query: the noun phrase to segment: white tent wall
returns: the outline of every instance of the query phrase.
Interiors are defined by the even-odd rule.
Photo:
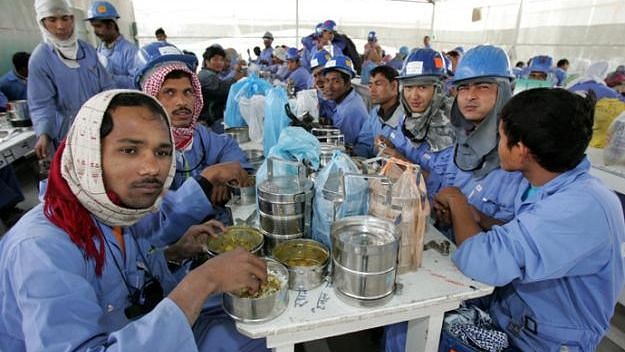
[[[574,71],[583,71],[590,61],[607,60],[612,68],[625,62],[625,1],[621,0],[498,0],[449,0],[436,2],[436,16],[434,24],[434,35],[437,46],[444,50],[460,45],[468,47],[483,43],[489,43],[502,46],[508,50],[512,61],[520,60],[525,61],[534,55],[545,54],[553,56],[555,61],[561,58],[568,58]],[[480,9],[481,20],[472,22],[473,9]]]
[[[12,68],[11,56],[18,51],[24,51],[31,52],[42,39],[40,30],[37,24],[33,0],[0,0],[0,49],[0,76]],[[92,29],[84,20],[88,8],[92,0],[70,0],[74,12],[76,28],[79,38],[86,40],[95,45],[97,41]],[[134,17],[132,4],[130,0],[109,0],[117,9],[121,16],[118,22],[121,31],[129,40],[134,40],[135,31],[133,29]]]
[[[187,0],[179,7],[166,0],[133,0],[138,26],[138,37],[141,44],[154,40],[154,29],[163,26],[172,42],[200,54],[205,47],[215,42],[242,52],[246,49],[263,45],[260,36],[268,29],[277,37],[273,44],[300,45],[298,39],[311,33],[315,24],[329,18],[336,21],[340,31],[346,33],[357,42],[358,49],[362,50],[362,44],[369,30],[376,30],[382,45],[392,54],[401,45],[412,47],[420,46],[423,35],[432,34],[434,48],[445,50],[461,45],[466,49],[478,44],[489,43],[502,46],[509,52],[512,61],[519,60],[525,61],[532,56],[542,54],[552,55],[555,61],[566,56],[571,62],[573,71],[581,71],[593,60],[607,60],[612,68],[625,62],[625,0],[435,0],[435,5],[421,0],[277,0],[269,2],[238,0],[215,3],[202,0]],[[472,22],[473,9],[480,9],[481,20]],[[435,9],[434,23],[431,22],[433,5]],[[296,31],[296,20],[300,27]]]

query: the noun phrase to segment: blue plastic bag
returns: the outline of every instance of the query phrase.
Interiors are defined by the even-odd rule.
[[[266,95],[271,88],[270,84],[264,80],[260,79],[256,74],[252,74],[252,75],[233,84],[230,88],[224,114],[224,122],[227,127],[238,127],[247,126],[247,125],[240,112],[239,106],[239,102],[242,97],[250,98],[254,95]]]
[[[358,168],[349,156],[339,151],[335,151],[330,161],[318,174],[315,181],[315,194],[313,204],[312,235],[312,239],[320,242],[332,249],[330,233],[331,226],[335,218],[342,217],[337,215],[345,213],[345,208],[356,204],[351,202],[347,204],[342,203],[344,199],[343,190],[343,175],[347,173],[358,173]],[[363,200],[358,206],[360,209],[366,202],[366,196]],[[366,189],[366,182],[361,180],[361,187]],[[363,213],[358,215],[363,215],[367,212],[362,209]]]
[[[267,177],[267,160],[272,157],[289,161],[297,161],[314,170],[318,170],[319,166],[320,144],[316,137],[311,134],[301,127],[287,127],[281,132],[277,143],[269,151],[267,157],[259,169],[256,175],[257,184],[262,183]],[[274,173],[281,176],[288,175],[297,176],[298,172],[297,168],[280,165],[278,168],[274,167]]]
[[[290,120],[286,114],[285,107],[288,101],[286,90],[282,87],[275,87],[268,91],[265,102],[265,114],[263,130],[263,152],[266,158],[269,156],[269,151],[277,142],[282,130],[290,125]]]

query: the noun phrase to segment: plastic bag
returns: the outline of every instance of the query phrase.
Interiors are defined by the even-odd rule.
[[[599,148],[604,148],[607,143],[607,132],[610,125],[625,109],[625,103],[615,98],[604,98],[599,100],[595,106],[595,114],[593,126],[593,133],[592,138],[589,144],[590,147]]]
[[[315,122],[318,122],[319,114],[319,105],[317,93],[317,89],[310,89],[297,92],[296,97],[295,111],[298,119],[302,120],[303,115],[307,113],[312,116]]]
[[[264,124],[263,139],[263,150],[265,157],[268,157],[270,149],[277,143],[282,130],[289,126],[290,120],[287,115],[284,108],[288,101],[286,90],[282,87],[276,87],[269,90],[265,102]]]
[[[312,235],[312,239],[323,243],[329,248],[331,248],[331,238],[330,234],[331,226],[337,215],[337,211],[345,212],[345,209],[340,210],[344,197],[343,192],[344,174],[349,173],[357,173],[358,169],[356,165],[349,156],[339,151],[335,151],[330,161],[318,174],[315,181],[315,194],[313,204]],[[353,203],[347,203],[345,207]],[[363,192],[355,192],[358,194]]]
[[[604,163],[607,165],[625,165],[625,112],[623,112],[613,121],[608,129],[607,136],[607,144],[604,150]]]
[[[401,235],[398,265],[398,273],[414,271],[421,266],[424,236],[430,209],[425,186],[425,181],[418,166],[392,158],[387,160],[380,174],[388,177],[392,183],[392,191],[391,206],[389,207],[386,201],[382,201],[382,189],[377,190],[379,186],[375,187],[371,196],[369,214],[390,220],[396,223]]]
[[[249,128],[249,135],[251,140],[255,142],[261,142],[263,139],[263,129],[265,110],[265,96],[259,95],[255,95],[250,98],[242,97],[239,102],[240,111],[242,116]]]
[[[265,95],[271,89],[271,85],[267,82],[257,77],[257,75],[253,74],[252,75],[233,84],[230,88],[224,114],[224,122],[227,127],[239,127],[246,126],[246,123],[241,114],[239,105],[240,99],[244,97],[249,98],[255,95]]]
[[[313,135],[307,132],[303,128],[297,127],[285,127],[280,135],[278,142],[270,149],[266,159],[259,169],[256,175],[256,180],[257,184],[262,183],[267,177],[267,158],[274,157],[281,159],[291,161],[297,161],[305,165],[313,170],[318,170],[319,166],[320,143]],[[281,175],[298,175],[296,168],[292,167],[287,170],[276,170]]]

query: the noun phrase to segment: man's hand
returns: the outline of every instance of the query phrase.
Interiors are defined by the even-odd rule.
[[[459,245],[465,240],[481,232],[482,229],[475,218],[473,210],[466,197],[457,187],[448,187],[439,191],[434,198],[434,208],[436,213],[440,212],[443,218],[449,216],[454,232],[456,240],[456,244]]]
[[[38,139],[35,145],[34,150],[38,159],[44,159],[48,158],[49,151],[50,139],[48,135],[46,134],[41,134]]]
[[[191,326],[195,323],[205,301],[211,293],[228,292],[245,289],[255,293],[259,288],[261,283],[266,282],[267,278],[267,267],[264,261],[241,248],[227,252],[211,259],[189,273],[184,278],[168,296],[183,312]]]
[[[231,197],[231,193],[229,188],[227,186],[223,185],[217,185],[215,186],[214,186],[211,193],[210,198],[211,203],[215,205],[224,205],[229,201]]]
[[[236,184],[244,184],[248,177],[247,172],[241,167],[239,162],[229,162],[212,165],[206,168],[202,171],[202,176],[215,186],[227,184],[229,182],[233,182]]]
[[[403,154],[396,150],[394,144],[387,138],[381,135],[375,136],[374,147],[374,151],[380,156],[390,158],[395,158],[406,162],[411,163]]]
[[[207,248],[206,245],[209,237],[217,237],[219,233],[225,232],[225,226],[220,222],[216,220],[211,220],[205,223],[191,226],[179,240],[165,250],[165,257],[171,261],[179,261],[193,257],[201,253],[206,252]]]

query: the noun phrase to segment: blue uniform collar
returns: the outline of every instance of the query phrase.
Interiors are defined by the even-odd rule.
[[[579,164],[573,169],[565,172],[548,182],[539,189],[534,197],[521,202],[521,204],[534,203],[534,202],[545,198],[557,192],[564,187],[574,182],[581,175],[588,173],[590,167],[590,163],[586,155]],[[524,178],[519,188],[519,192],[517,196],[519,200],[530,185],[529,181]]]
[[[403,122],[404,118],[403,110],[400,103],[398,101],[393,110],[392,115],[385,122],[380,114],[380,105],[375,106],[376,111],[375,112],[378,117],[379,122],[383,125],[387,125],[394,129],[400,124],[400,121]]]

